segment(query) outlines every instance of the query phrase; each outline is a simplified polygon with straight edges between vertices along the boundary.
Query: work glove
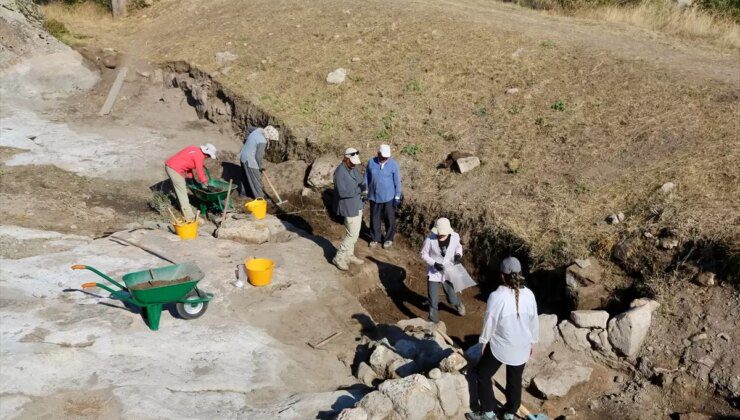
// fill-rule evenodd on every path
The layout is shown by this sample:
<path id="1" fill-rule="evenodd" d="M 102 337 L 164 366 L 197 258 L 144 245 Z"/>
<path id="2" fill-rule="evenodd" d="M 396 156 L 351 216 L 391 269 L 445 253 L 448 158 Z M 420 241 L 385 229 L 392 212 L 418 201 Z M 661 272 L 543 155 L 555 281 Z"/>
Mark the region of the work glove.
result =
<path id="1" fill-rule="evenodd" d="M 439 263 L 434 263 L 434 267 L 437 271 L 442 272 L 444 271 L 444 267 L 443 264 Z"/>
<path id="2" fill-rule="evenodd" d="M 366 191 L 362 191 L 360 195 L 361 198 L 363 203 L 367 202 L 368 200 L 368 193 Z"/>
<path id="3" fill-rule="evenodd" d="M 401 203 L 401 199 L 399 198 L 395 198 L 393 201 L 393 205 L 395 209 L 398 209 L 400 207 Z"/>
<path id="4" fill-rule="evenodd" d="M 456 264 L 460 264 L 462 260 L 462 255 L 458 254 L 455 254 L 454 259 L 454 263 Z"/>
<path id="5" fill-rule="evenodd" d="M 260 173 L 261 172 L 264 172 L 265 168 L 259 168 Z"/>

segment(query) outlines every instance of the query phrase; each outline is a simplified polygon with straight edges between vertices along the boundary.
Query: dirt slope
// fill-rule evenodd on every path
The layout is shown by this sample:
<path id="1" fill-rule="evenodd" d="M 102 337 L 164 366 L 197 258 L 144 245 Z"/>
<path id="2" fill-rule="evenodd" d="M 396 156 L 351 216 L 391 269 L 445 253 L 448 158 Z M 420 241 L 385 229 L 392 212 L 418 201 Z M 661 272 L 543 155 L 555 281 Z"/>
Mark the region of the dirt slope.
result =
<path id="1" fill-rule="evenodd" d="M 358 146 L 367 158 L 381 142 L 390 142 L 406 173 L 406 194 L 411 201 L 433 207 L 435 213 L 459 212 L 472 220 L 482 214 L 531 246 L 532 255 L 540 261 L 563 261 L 592 252 L 596 242 L 614 243 L 621 233 L 602 222 L 609 213 L 624 211 L 628 217 L 627 231 L 643 223 L 645 203 L 655 201 L 654 191 L 667 180 L 679 186 L 668 204 L 662 203 L 660 227 L 677 227 L 684 237 L 705 236 L 737 246 L 740 166 L 738 142 L 738 65 L 736 52 L 724 52 L 700 45 L 686 45 L 663 36 L 618 25 L 554 17 L 493 2 L 475 1 L 418 2 L 256 1 L 245 4 L 232 0 L 163 2 L 119 22 L 51 11 L 94 45 L 110 46 L 158 61 L 185 60 L 214 75 L 217 80 L 275 116 L 300 138 L 333 153 L 348 145 Z M 435 168 L 452 150 L 467 150 L 480 156 L 483 166 L 470 174 L 457 175 Z M 348 68 L 349 80 L 338 87 L 325 84 L 326 73 L 338 67 Z M 216 62 L 215 54 L 225 50 L 239 57 L 224 67 Z M 508 173 L 506 164 L 516 158 L 522 166 L 516 174 Z M 514 95 L 503 93 L 512 86 L 520 90 Z"/>

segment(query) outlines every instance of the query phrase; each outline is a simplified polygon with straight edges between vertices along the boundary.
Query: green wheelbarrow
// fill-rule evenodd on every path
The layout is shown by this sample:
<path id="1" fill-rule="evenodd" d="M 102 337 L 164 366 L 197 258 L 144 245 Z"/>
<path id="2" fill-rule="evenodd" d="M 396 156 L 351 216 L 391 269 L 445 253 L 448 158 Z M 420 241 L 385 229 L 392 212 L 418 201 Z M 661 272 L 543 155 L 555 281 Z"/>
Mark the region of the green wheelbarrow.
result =
<path id="1" fill-rule="evenodd" d="M 70 268 L 75 270 L 88 269 L 116 286 L 119 290 L 114 289 L 105 284 L 94 282 L 82 284 L 83 288 L 99 287 L 111 293 L 111 298 L 127 302 L 140 308 L 144 311 L 150 330 L 158 330 L 163 305 L 174 303 L 178 315 L 185 319 L 194 319 L 200 317 L 206 311 L 209 301 L 213 298 L 213 294 L 204 292 L 198 289 L 197 283 L 204 278 L 204 274 L 194 262 L 186 263 L 139 271 L 125 274 L 122 279 L 124 286 L 107 275 L 92 267 L 84 265 L 74 265 Z"/>
<path id="2" fill-rule="evenodd" d="M 209 179 L 206 186 L 192 179 L 187 180 L 186 185 L 188 189 L 198 201 L 201 214 L 204 218 L 208 209 L 215 213 L 222 213 L 226 207 L 226 199 L 229 188 L 229 182 L 222 179 L 212 179 L 209 172 L 206 168 L 206 172 Z M 230 198 L 229 208 L 233 209 L 233 198 Z M 233 197 L 233 191 L 238 187 L 232 184 L 231 188 L 232 192 L 231 196 Z"/>

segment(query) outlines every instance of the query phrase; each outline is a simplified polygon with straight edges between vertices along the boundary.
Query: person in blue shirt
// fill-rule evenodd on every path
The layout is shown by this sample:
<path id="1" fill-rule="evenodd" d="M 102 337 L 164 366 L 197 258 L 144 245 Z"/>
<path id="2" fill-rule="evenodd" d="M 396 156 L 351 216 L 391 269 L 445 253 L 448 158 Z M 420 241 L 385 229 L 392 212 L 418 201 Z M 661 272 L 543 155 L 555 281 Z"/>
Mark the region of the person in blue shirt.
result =
<path id="1" fill-rule="evenodd" d="M 370 247 L 377 247 L 382 240 L 381 231 L 381 223 L 385 220 L 385 236 L 382 248 L 388 249 L 392 246 L 395 230 L 395 211 L 400 206 L 402 193 L 401 175 L 398 163 L 391 156 L 391 147 L 384 143 L 379 149 L 377 156 L 370 160 L 367 165 L 365 175 L 365 183 L 368 189 L 368 198 L 370 202 L 371 220 L 371 237 Z"/>
<path id="2" fill-rule="evenodd" d="M 264 190 L 262 180 L 262 173 L 264 170 L 264 155 L 269 141 L 279 141 L 279 134 L 276 128 L 269 125 L 263 128 L 258 128 L 248 131 L 244 144 L 240 152 L 240 161 L 244 171 L 246 183 L 249 187 L 250 192 L 253 198 L 264 198 Z M 247 195 L 245 185 L 242 185 L 242 189 L 243 195 Z"/>

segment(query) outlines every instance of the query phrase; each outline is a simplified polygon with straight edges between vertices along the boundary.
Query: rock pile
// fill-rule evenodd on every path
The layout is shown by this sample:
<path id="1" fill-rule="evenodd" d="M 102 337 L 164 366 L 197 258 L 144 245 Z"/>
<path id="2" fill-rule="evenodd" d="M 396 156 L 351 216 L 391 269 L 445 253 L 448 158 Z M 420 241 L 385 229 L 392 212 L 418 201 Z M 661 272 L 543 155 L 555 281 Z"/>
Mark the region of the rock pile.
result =
<path id="1" fill-rule="evenodd" d="M 368 394 L 352 408 L 345 409 L 339 414 L 338 419 L 413 419 L 436 418 L 461 418 L 469 409 L 469 394 L 467 381 L 460 371 L 467 366 L 467 361 L 450 343 L 444 323 L 435 324 L 418 318 L 398 322 L 389 337 L 376 341 L 365 340 L 370 356 L 360 363 L 357 370 L 357 379 L 369 386 L 377 386 L 377 390 Z"/>

